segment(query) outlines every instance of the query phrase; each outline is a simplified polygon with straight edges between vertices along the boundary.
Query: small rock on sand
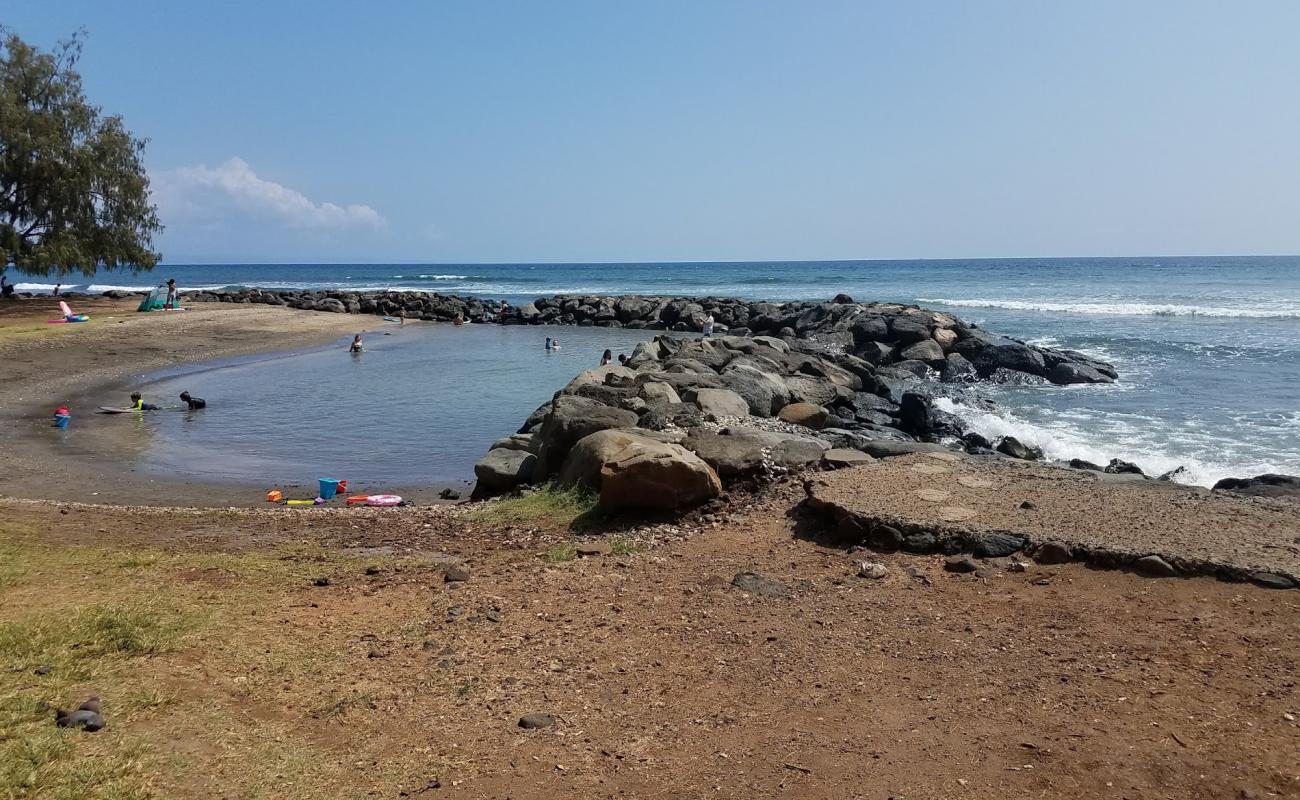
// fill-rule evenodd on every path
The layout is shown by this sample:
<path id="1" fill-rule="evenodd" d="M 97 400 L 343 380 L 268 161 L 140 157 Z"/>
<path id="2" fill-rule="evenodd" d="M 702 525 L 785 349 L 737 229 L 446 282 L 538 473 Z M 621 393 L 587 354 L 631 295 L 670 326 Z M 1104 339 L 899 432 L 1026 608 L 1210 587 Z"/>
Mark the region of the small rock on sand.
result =
<path id="1" fill-rule="evenodd" d="M 444 582 L 449 583 L 463 582 L 468 581 L 470 577 L 470 573 L 466 570 L 462 568 L 454 566 L 448 566 L 444 571 L 443 578 Z"/>
<path id="2" fill-rule="evenodd" d="M 1133 562 L 1132 567 L 1135 572 L 1151 577 L 1172 577 L 1178 574 L 1176 569 L 1158 555 L 1148 555 Z"/>
<path id="3" fill-rule="evenodd" d="M 957 573 L 972 573 L 979 569 L 978 563 L 972 558 L 968 556 L 954 555 L 945 560 L 943 568 L 947 571 Z"/>
<path id="4" fill-rule="evenodd" d="M 922 489 L 915 492 L 917 497 L 928 502 L 942 502 L 947 500 L 951 495 L 946 491 L 931 489 Z"/>
<path id="5" fill-rule="evenodd" d="M 1055 542 L 1047 542 L 1040 545 L 1033 553 L 1033 557 L 1038 563 L 1047 565 L 1067 563 L 1072 560 L 1072 552 L 1069 546 Z"/>
<path id="6" fill-rule="evenodd" d="M 858 576 L 870 579 L 880 579 L 886 576 L 888 571 L 885 565 L 878 562 L 865 561 L 858 564 Z"/>
<path id="7" fill-rule="evenodd" d="M 555 724 L 555 719 L 551 714 L 534 713 L 522 716 L 518 721 L 518 727 L 526 729 L 539 729 L 551 727 Z"/>
<path id="8" fill-rule="evenodd" d="M 575 545 L 575 554 L 580 557 L 588 557 L 610 555 L 613 549 L 609 543 L 602 541 L 593 541 L 591 542 L 583 542 Z"/>

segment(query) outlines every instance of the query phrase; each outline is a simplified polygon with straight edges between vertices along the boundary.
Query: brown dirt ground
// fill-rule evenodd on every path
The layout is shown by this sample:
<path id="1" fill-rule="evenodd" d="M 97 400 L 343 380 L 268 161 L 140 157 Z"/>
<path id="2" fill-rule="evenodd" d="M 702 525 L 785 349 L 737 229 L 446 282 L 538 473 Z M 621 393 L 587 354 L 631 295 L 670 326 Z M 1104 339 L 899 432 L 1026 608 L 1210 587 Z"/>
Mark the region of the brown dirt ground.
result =
<path id="1" fill-rule="evenodd" d="M 877 582 L 855 577 L 855 556 L 806 540 L 785 513 L 803 494 L 788 484 L 735 519 L 650 551 L 548 564 L 530 547 L 503 546 L 442 510 L 336 513 L 329 520 L 229 511 L 221 516 L 237 547 L 254 549 L 312 540 L 331 548 L 387 544 L 455 554 L 473 574 L 466 583 L 443 583 L 440 565 L 409 564 L 367 575 L 366 560 L 321 562 L 328 587 L 300 579 L 260 589 L 249 616 L 195 636 L 181 652 L 149 659 L 135 677 L 179 694 L 180 703 L 131 724 L 166 761 L 184 765 L 156 775 L 160 797 L 599 797 L 1171 797 L 1300 796 L 1297 658 L 1300 653 L 1300 595 L 1202 579 L 1156 580 L 1068 565 L 980 579 L 943 573 L 936 558 L 888 556 L 889 575 Z M 198 511 L 159 527 L 162 510 L 55 508 L 25 502 L 4 507 L 50 542 L 188 550 L 220 547 L 223 538 Z M 728 586 L 733 574 L 748 569 L 782 582 L 791 597 L 754 596 Z M 218 568 L 172 575 L 171 583 L 201 582 L 216 593 L 235 593 L 239 579 Z M 521 731 L 519 716 L 537 712 L 556 716 L 553 729 Z M 924 570 L 925 581 L 903 573 L 904 563 Z"/>

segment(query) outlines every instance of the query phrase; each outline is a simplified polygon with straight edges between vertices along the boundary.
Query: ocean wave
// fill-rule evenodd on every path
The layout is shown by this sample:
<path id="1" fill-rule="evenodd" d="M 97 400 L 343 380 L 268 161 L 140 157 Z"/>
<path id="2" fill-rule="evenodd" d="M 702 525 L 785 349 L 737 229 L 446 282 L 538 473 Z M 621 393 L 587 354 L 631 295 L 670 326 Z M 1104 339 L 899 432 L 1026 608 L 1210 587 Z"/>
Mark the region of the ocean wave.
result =
<path id="1" fill-rule="evenodd" d="M 1295 466 L 1276 461 L 1262 461 L 1239 449 L 1236 441 L 1226 437 L 1207 437 L 1200 450 L 1218 454 L 1214 458 L 1175 454 L 1167 451 L 1161 443 L 1149 437 L 1149 432 L 1160 428 L 1160 420 L 1142 415 L 1130 414 L 1131 424 L 1111 413 L 1101 420 L 1096 415 L 1080 411 L 1056 414 L 1055 419 L 1036 422 L 1024 419 L 1004 407 L 994 411 L 968 405 L 952 398 L 936 398 L 935 407 L 959 417 L 969 429 L 993 441 L 1011 435 L 1023 443 L 1040 448 L 1047 460 L 1064 462 L 1076 458 L 1104 465 L 1114 457 L 1135 463 L 1148 475 L 1157 476 L 1181 467 L 1186 469 L 1173 480 L 1180 483 L 1210 487 L 1221 478 L 1250 476 L 1273 472 L 1294 472 Z M 1182 436 L 1185 441 L 1199 425 L 1189 422 Z"/>
<path id="2" fill-rule="evenodd" d="M 77 293 L 82 294 L 101 294 L 107 291 L 126 291 L 130 292 L 149 291 L 164 284 L 163 280 L 155 284 L 137 285 L 101 284 L 94 283 L 90 284 L 18 283 L 14 285 L 16 292 L 26 292 L 39 295 L 52 293 L 56 285 L 60 287 L 61 294 Z M 178 291 L 211 291 L 226 288 L 221 285 L 210 285 L 206 286 L 178 286 Z"/>
<path id="3" fill-rule="evenodd" d="M 1277 308 L 1261 307 L 1247 307 L 1243 308 L 1130 302 L 1065 302 L 988 299 L 917 298 L 916 302 L 967 308 L 980 308 L 1119 316 L 1193 316 L 1224 318 L 1277 318 L 1281 319 L 1300 318 L 1300 308 L 1290 307 Z"/>

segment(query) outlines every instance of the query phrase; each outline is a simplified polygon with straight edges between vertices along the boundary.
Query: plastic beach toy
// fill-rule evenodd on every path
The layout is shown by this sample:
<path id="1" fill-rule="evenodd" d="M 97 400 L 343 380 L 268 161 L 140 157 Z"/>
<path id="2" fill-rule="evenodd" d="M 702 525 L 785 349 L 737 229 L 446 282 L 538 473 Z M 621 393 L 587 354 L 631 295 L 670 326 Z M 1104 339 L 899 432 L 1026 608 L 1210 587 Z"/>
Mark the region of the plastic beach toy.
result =
<path id="1" fill-rule="evenodd" d="M 333 498 L 340 489 L 342 484 L 345 486 L 340 480 L 331 478 L 319 478 L 319 497 L 328 500 Z"/>
<path id="2" fill-rule="evenodd" d="M 366 504 L 370 506 L 398 506 L 402 501 L 402 497 L 395 495 L 370 495 L 367 500 Z"/>
<path id="3" fill-rule="evenodd" d="M 346 502 L 347 506 L 361 505 L 365 504 L 370 500 L 370 496 L 359 495 L 357 496 L 353 496 L 347 497 Z"/>
<path id="4" fill-rule="evenodd" d="M 55 410 L 53 418 L 53 425 L 60 429 L 66 429 L 71 419 L 70 412 L 66 406 Z"/>
<path id="5" fill-rule="evenodd" d="M 277 489 L 268 492 L 266 498 L 267 502 L 279 502 L 283 500 L 283 492 Z"/>

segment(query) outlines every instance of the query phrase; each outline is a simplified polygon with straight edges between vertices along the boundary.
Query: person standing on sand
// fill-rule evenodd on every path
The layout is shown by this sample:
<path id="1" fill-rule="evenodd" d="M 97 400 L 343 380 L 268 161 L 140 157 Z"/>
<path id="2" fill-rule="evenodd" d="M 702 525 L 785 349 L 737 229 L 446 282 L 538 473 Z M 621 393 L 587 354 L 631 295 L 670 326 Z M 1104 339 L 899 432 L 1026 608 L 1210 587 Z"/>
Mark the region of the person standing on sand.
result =
<path id="1" fill-rule="evenodd" d="M 164 308 L 169 309 L 174 309 L 177 304 L 177 292 L 175 278 L 169 278 L 166 283 L 167 290 Z"/>

